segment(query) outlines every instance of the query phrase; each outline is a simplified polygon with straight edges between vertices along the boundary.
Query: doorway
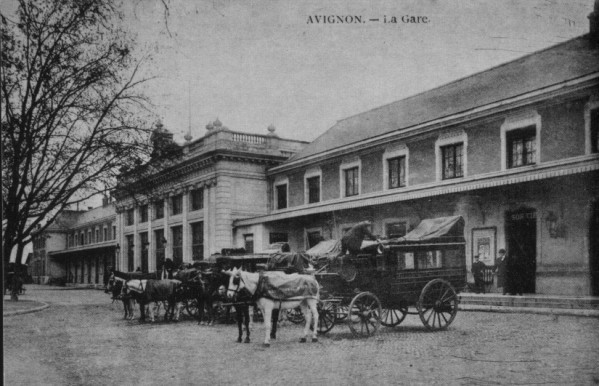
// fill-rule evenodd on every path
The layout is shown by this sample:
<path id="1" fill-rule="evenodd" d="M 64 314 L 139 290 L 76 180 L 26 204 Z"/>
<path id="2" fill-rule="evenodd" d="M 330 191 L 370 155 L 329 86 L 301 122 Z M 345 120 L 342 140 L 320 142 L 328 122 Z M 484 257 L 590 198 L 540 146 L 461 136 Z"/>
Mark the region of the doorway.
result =
<path id="1" fill-rule="evenodd" d="M 505 229 L 507 252 L 514 260 L 513 268 L 509 274 L 508 281 L 516 285 L 513 291 L 517 293 L 536 293 L 536 270 L 537 218 L 535 209 L 527 208 L 522 208 L 515 211 L 510 211 L 506 213 Z"/>

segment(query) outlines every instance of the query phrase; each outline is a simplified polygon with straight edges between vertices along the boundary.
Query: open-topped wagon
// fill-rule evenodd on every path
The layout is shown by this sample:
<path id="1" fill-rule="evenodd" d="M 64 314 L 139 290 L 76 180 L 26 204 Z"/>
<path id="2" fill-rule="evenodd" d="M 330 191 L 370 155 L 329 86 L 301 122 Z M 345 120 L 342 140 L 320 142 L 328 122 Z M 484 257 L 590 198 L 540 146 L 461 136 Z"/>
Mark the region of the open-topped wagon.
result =
<path id="1" fill-rule="evenodd" d="M 466 282 L 464 222 L 460 216 L 425 219 L 412 231 L 403 237 L 389 240 L 363 247 L 362 252 L 356 256 L 347 255 L 330 259 L 327 272 L 316 272 L 316 278 L 321 286 L 321 303 L 319 309 L 320 316 L 318 330 L 322 333 L 327 332 L 337 323 L 345 319 L 354 335 L 369 336 L 375 333 L 381 324 L 390 327 L 399 325 L 408 314 L 418 315 L 426 328 L 436 330 L 447 328 L 455 318 L 458 307 L 457 289 L 463 288 Z"/>

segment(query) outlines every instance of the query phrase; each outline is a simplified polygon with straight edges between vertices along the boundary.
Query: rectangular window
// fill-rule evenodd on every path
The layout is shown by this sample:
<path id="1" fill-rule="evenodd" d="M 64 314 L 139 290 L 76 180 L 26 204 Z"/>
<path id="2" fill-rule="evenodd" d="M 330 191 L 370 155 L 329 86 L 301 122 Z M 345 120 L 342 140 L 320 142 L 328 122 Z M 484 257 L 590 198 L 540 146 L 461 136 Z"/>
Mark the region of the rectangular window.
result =
<path id="1" fill-rule="evenodd" d="M 312 248 L 323 240 L 322 236 L 320 231 L 313 231 L 307 233 L 308 249 Z"/>
<path id="2" fill-rule="evenodd" d="M 449 179 L 463 177 L 463 143 L 459 143 L 441 147 L 442 153 L 442 169 L 443 173 L 442 175 L 443 179 Z"/>
<path id="3" fill-rule="evenodd" d="M 95 232 L 95 241 L 96 243 L 101 241 L 100 238 L 100 233 L 99 229 L 96 229 Z"/>
<path id="4" fill-rule="evenodd" d="M 154 219 L 160 219 L 164 218 L 164 200 L 159 200 L 154 202 Z"/>
<path id="5" fill-rule="evenodd" d="M 591 124 L 590 122 L 591 136 L 591 153 L 599 153 L 599 109 L 595 109 L 590 111 L 590 116 Z"/>
<path id="6" fill-rule="evenodd" d="M 438 250 L 436 251 L 420 251 L 416 252 L 416 257 L 418 269 L 437 268 L 442 268 L 442 252 Z"/>
<path id="7" fill-rule="evenodd" d="M 345 186 L 345 196 L 347 197 L 357 195 L 359 194 L 359 167 L 354 167 L 347 169 L 343 170 L 344 174 Z"/>
<path id="8" fill-rule="evenodd" d="M 142 232 L 144 233 L 140 233 L 141 251 L 141 267 L 142 272 L 148 272 L 148 255 L 150 244 L 148 238 L 148 233 L 146 232 Z"/>
<path id="9" fill-rule="evenodd" d="M 396 188 L 405 186 L 405 162 L 406 156 L 394 158 L 388 160 L 388 169 L 389 173 L 388 178 L 389 188 Z"/>
<path id="10" fill-rule="evenodd" d="M 204 245 L 203 240 L 203 232 L 204 234 L 203 222 L 191 223 L 192 252 L 192 258 L 194 261 L 199 260 L 204 260 L 203 249 Z"/>
<path id="11" fill-rule="evenodd" d="M 140 206 L 139 211 L 140 219 L 140 223 L 144 223 L 148 222 L 148 206 L 147 204 L 145 205 Z"/>
<path id="12" fill-rule="evenodd" d="M 320 202 L 320 176 L 316 176 L 307 179 L 308 191 L 308 203 L 315 203 Z"/>
<path id="13" fill-rule="evenodd" d="M 288 242 L 288 235 L 287 233 L 277 232 L 273 232 L 269 234 L 269 244 L 272 244 L 280 242 Z"/>
<path id="14" fill-rule="evenodd" d="M 103 229 L 103 241 L 108 241 L 109 239 L 108 233 L 108 229 L 109 228 L 105 227 Z"/>
<path id="15" fill-rule="evenodd" d="M 247 253 L 254 253 L 254 239 L 253 234 L 245 234 L 244 237 L 244 247 Z"/>
<path id="16" fill-rule="evenodd" d="M 91 230 L 88 230 L 87 235 L 87 243 L 89 244 L 93 243 L 93 234 Z"/>
<path id="17" fill-rule="evenodd" d="M 126 225 L 129 226 L 134 224 L 134 209 L 127 209 L 125 218 L 126 217 L 125 222 L 126 220 Z"/>
<path id="18" fill-rule="evenodd" d="M 112 239 L 116 239 L 116 227 L 114 224 L 112 227 Z"/>
<path id="19" fill-rule="evenodd" d="M 276 209 L 283 209 L 287 208 L 287 186 L 288 185 L 285 184 L 281 185 L 276 185 L 275 190 L 276 188 L 276 205 L 277 203 Z"/>
<path id="20" fill-rule="evenodd" d="M 134 265 L 134 250 L 133 235 L 128 235 L 126 236 L 127 248 L 127 264 L 128 270 L 129 272 L 133 272 L 135 268 Z"/>
<path id="21" fill-rule="evenodd" d="M 190 191 L 190 203 L 191 211 L 193 211 L 203 209 L 204 190 L 202 189 L 195 189 Z"/>
<path id="22" fill-rule="evenodd" d="M 508 167 L 511 168 L 529 165 L 536 163 L 536 128 L 532 126 L 526 128 L 509 131 L 506 135 L 508 146 L 507 150 L 508 152 Z"/>
<path id="23" fill-rule="evenodd" d="M 164 231 L 161 229 L 154 231 L 154 238 L 156 247 L 155 256 L 155 261 L 157 269 L 160 269 L 165 260 L 165 247 L 166 241 L 164 235 Z"/>
<path id="24" fill-rule="evenodd" d="M 176 195 L 171 198 L 171 214 L 173 215 L 177 215 L 182 213 L 182 195 Z"/>
<path id="25" fill-rule="evenodd" d="M 176 226 L 171 228 L 172 236 L 172 241 L 173 261 L 174 265 L 178 268 L 182 264 L 183 260 L 183 244 L 182 237 L 183 235 L 182 226 Z"/>
<path id="26" fill-rule="evenodd" d="M 407 224 L 404 222 L 396 222 L 392 223 L 389 223 L 385 224 L 385 233 L 387 238 L 398 238 L 406 235 L 407 231 Z"/>

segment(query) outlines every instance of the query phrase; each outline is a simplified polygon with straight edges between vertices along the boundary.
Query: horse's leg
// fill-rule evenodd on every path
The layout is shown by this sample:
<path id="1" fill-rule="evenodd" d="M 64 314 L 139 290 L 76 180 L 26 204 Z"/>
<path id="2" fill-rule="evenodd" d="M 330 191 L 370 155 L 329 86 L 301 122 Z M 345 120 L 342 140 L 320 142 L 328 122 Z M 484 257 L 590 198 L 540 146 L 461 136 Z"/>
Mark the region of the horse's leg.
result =
<path id="1" fill-rule="evenodd" d="M 318 335 L 318 329 L 319 315 L 317 307 L 317 300 L 315 299 L 309 299 L 311 300 L 307 300 L 308 306 L 310 310 L 313 317 L 313 324 L 314 326 L 312 334 L 312 342 L 317 342 L 318 340 L 317 333 Z"/>
<path id="2" fill-rule="evenodd" d="M 262 311 L 263 312 L 265 329 L 265 337 L 264 346 L 269 347 L 270 345 L 271 322 L 272 313 L 273 309 L 273 304 L 264 304 Z"/>
<path id="3" fill-rule="evenodd" d="M 148 308 L 150 322 L 155 322 L 155 318 L 154 311 L 155 313 L 154 306 L 158 309 L 156 309 L 156 314 L 160 313 L 159 312 L 158 306 L 159 307 L 158 303 L 154 303 L 154 305 L 153 307 L 150 303 Z"/>
<path id="4" fill-rule="evenodd" d="M 274 340 L 276 340 L 277 327 L 280 311 L 280 309 L 274 308 L 272 314 L 272 326 L 270 334 L 270 338 Z"/>
<path id="5" fill-rule="evenodd" d="M 146 306 L 145 302 L 141 302 L 140 300 L 139 304 L 140 310 L 140 322 L 145 322 L 146 318 Z"/>
<path id="6" fill-rule="evenodd" d="M 247 305 L 243 305 L 242 308 L 243 313 L 245 320 L 246 336 L 245 343 L 250 343 L 250 329 L 249 325 L 250 323 L 250 319 L 249 306 Z"/>
<path id="7" fill-rule="evenodd" d="M 301 343 L 305 343 L 310 329 L 312 319 L 312 315 L 308 306 L 305 302 L 305 301 L 300 304 L 303 313 L 305 317 L 305 325 L 303 333 L 303 335 L 300 340 Z"/>
<path id="8" fill-rule="evenodd" d="M 241 311 L 243 306 L 239 305 L 236 305 L 235 308 L 236 312 L 236 316 L 238 328 L 239 335 L 238 336 L 238 343 L 242 343 L 243 331 L 242 325 L 243 323 L 243 318 L 244 316 Z"/>

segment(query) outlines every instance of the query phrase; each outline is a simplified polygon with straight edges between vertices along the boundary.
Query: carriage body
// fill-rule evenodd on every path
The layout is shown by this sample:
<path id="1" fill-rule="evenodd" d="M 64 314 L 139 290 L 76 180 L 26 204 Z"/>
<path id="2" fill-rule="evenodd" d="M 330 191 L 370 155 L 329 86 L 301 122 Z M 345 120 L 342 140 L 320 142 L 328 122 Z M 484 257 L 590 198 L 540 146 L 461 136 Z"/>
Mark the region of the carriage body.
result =
<path id="1" fill-rule="evenodd" d="M 447 327 L 453 320 L 457 311 L 457 291 L 466 285 L 466 275 L 465 242 L 463 235 L 463 219 L 458 216 L 449 218 L 425 220 L 412 233 L 398 239 L 385 241 L 362 249 L 362 253 L 356 256 L 344 255 L 334 271 L 316 273 L 317 280 L 321 286 L 321 297 L 324 302 L 332 302 L 344 312 L 337 312 L 337 320 L 345 312 L 352 313 L 356 298 L 363 298 L 358 303 L 376 303 L 377 305 L 368 316 L 378 320 L 373 322 L 370 331 L 376 331 L 378 321 L 387 326 L 394 326 L 400 324 L 407 314 L 418 314 L 426 327 L 430 329 L 442 329 Z M 426 228 L 425 236 L 420 228 Z M 360 315 L 365 314 L 363 309 Z"/>

